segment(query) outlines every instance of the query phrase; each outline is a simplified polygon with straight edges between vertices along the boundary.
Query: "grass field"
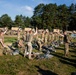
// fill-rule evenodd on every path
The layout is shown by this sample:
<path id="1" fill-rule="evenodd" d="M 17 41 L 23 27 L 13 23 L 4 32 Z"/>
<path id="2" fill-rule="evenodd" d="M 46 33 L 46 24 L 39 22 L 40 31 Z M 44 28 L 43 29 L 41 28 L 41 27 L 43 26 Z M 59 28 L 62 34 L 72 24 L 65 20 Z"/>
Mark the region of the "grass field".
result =
<path id="1" fill-rule="evenodd" d="M 12 43 L 16 41 L 17 39 L 17 37 L 9 36 L 10 37 L 6 36 L 4 40 L 5 43 Z"/>
<path id="2" fill-rule="evenodd" d="M 16 56 L 10 55 L 6 55 L 0 56 L 0 75 L 71 75 L 72 72 L 76 72 L 76 48 L 70 48 L 69 56 L 67 57 L 65 57 L 63 56 L 64 52 L 64 47 L 62 46 L 58 48 L 57 47 L 57 52 L 53 53 L 55 52 L 50 53 L 55 57 L 53 57 L 49 59 L 36 59 L 30 60 L 25 57 L 24 57 L 21 55 L 14 55 Z M 5 39 L 6 39 L 5 41 L 7 42 L 7 38 L 8 39 L 10 43 L 10 40 L 11 39 L 6 37 Z M 14 40 L 12 41 L 11 42 L 13 42 L 17 39 L 15 38 L 10 38 L 12 39 Z"/>

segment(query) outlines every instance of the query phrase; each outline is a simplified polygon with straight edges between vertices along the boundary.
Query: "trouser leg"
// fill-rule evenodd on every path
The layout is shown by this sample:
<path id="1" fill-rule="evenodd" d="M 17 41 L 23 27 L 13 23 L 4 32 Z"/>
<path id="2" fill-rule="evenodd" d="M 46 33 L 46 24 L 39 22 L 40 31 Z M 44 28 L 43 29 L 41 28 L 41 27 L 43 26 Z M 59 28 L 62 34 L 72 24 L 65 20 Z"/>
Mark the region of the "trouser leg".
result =
<path id="1" fill-rule="evenodd" d="M 28 46 L 26 46 L 24 52 L 24 58 L 27 54 L 28 50 Z"/>
<path id="2" fill-rule="evenodd" d="M 65 49 L 64 54 L 65 56 L 69 54 L 69 44 L 67 43 L 65 43 Z"/>
<path id="3" fill-rule="evenodd" d="M 28 58 L 31 59 L 32 47 L 32 45 L 30 41 L 28 44 L 29 55 Z"/>
<path id="4" fill-rule="evenodd" d="M 0 41 L 3 47 L 6 47 L 6 44 L 5 46 L 2 39 L 0 39 Z"/>
<path id="5" fill-rule="evenodd" d="M 39 41 L 37 42 L 38 48 L 39 51 L 41 51 L 42 47 L 41 49 L 42 45 L 41 47 L 41 42 Z"/>

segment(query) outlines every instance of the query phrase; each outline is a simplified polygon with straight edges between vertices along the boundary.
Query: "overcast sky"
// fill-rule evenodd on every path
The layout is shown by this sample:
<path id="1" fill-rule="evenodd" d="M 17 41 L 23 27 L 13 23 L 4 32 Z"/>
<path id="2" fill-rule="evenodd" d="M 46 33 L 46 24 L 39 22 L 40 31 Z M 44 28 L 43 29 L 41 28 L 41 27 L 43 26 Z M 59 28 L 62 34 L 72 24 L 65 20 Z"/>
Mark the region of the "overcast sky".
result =
<path id="1" fill-rule="evenodd" d="M 52 3 L 56 3 L 58 5 L 62 4 L 66 4 L 68 6 L 72 4 L 70 3 L 74 3 L 75 5 L 76 1 L 76 0 L 0 0 L 0 17 L 4 14 L 8 14 L 12 19 L 13 20 L 14 20 L 16 15 L 18 15 L 23 14 L 21 15 L 31 17 L 33 14 L 34 9 L 38 4 L 42 3 L 47 4 Z"/>

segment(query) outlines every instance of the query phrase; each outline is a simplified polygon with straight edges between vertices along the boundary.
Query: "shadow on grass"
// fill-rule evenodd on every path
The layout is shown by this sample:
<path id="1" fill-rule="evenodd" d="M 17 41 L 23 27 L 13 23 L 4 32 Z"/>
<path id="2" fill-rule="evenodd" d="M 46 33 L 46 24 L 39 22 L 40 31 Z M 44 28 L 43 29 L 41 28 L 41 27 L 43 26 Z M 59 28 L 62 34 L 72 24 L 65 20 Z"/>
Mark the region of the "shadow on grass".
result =
<path id="1" fill-rule="evenodd" d="M 69 61 L 61 59 L 60 58 L 60 62 L 65 63 L 63 64 L 68 64 L 73 66 L 76 67 L 76 63 L 71 62 L 73 61 Z M 76 61 L 76 60 L 75 59 L 75 61 Z"/>
<path id="2" fill-rule="evenodd" d="M 55 73 L 48 70 L 44 70 L 39 67 L 40 66 L 34 66 L 39 70 L 37 71 L 41 74 L 39 75 L 59 75 Z"/>
<path id="3" fill-rule="evenodd" d="M 76 65 L 76 59 L 71 59 L 67 57 L 65 57 L 60 53 L 50 53 L 53 55 L 59 58 L 60 62 L 71 65 L 75 67 Z"/>
<path id="4" fill-rule="evenodd" d="M 72 57 L 76 57 L 75 55 L 71 55 Z"/>
<path id="5" fill-rule="evenodd" d="M 65 49 L 63 48 L 62 48 L 59 47 L 54 49 L 63 50 Z"/>
<path id="6" fill-rule="evenodd" d="M 69 52 L 71 52 L 76 53 L 76 49 L 72 50 L 69 50 Z"/>

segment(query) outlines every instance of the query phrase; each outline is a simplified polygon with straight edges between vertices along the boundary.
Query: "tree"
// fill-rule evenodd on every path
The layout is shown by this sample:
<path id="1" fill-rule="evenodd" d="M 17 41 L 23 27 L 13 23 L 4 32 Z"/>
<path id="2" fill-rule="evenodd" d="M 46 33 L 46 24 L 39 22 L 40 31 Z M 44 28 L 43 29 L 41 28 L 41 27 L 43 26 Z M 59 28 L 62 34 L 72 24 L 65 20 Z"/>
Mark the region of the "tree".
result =
<path id="1" fill-rule="evenodd" d="M 34 27 L 35 29 L 36 25 L 39 29 L 49 29 L 51 31 L 53 30 L 51 29 L 58 28 L 63 30 L 68 28 L 67 27 L 68 25 L 69 30 L 76 30 L 76 4 L 73 4 L 73 2 L 70 6 L 66 6 L 65 4 L 57 6 L 58 5 L 54 4 L 50 3 L 51 4 L 45 4 L 47 5 L 41 4 L 37 5 L 34 9 L 34 13 L 32 17 L 31 18 L 24 16 L 20 15 L 16 15 L 15 20 L 16 21 L 12 21 L 11 18 L 12 17 L 10 17 L 6 14 L 2 15 L 0 18 L 0 27 L 7 27 L 11 28 L 12 26 L 17 27 L 21 26 L 20 27 L 22 28 L 29 27 Z"/>
<path id="2" fill-rule="evenodd" d="M 14 23 L 14 25 L 12 26 L 24 28 L 24 20 L 22 19 L 22 15 L 16 15 Z"/>
<path id="3" fill-rule="evenodd" d="M 73 13 L 70 19 L 70 24 L 69 29 L 72 30 L 76 30 L 76 12 L 74 13 Z"/>
<path id="4" fill-rule="evenodd" d="M 15 27 L 19 27 L 19 26 L 23 29 L 26 27 L 31 27 L 31 18 L 25 16 L 19 15 L 17 15 L 15 19 L 14 24 Z"/>
<path id="5" fill-rule="evenodd" d="M 38 26 L 36 27 L 40 28 L 43 28 L 41 14 L 42 16 L 44 5 L 45 4 L 40 4 L 34 8 L 34 14 L 32 18 L 32 22 L 34 27 Z"/>
<path id="6" fill-rule="evenodd" d="M 49 3 L 51 4 L 46 4 L 44 7 L 44 11 L 42 15 L 42 19 L 43 25 L 45 30 L 46 29 L 53 30 L 51 29 L 57 27 L 55 26 L 56 24 L 57 12 L 57 6 L 58 5 L 54 4 Z"/>
<path id="7" fill-rule="evenodd" d="M 66 30 L 66 27 L 69 23 L 68 18 L 69 20 L 69 14 L 68 7 L 64 4 L 59 6 L 58 7 L 58 17 L 60 21 L 61 24 L 60 24 L 63 30 Z"/>
<path id="8" fill-rule="evenodd" d="M 70 16 L 69 23 L 69 30 L 76 30 L 76 4 L 74 4 L 72 3 L 69 7 Z"/>
<path id="9" fill-rule="evenodd" d="M 5 14 L 1 16 L 0 21 L 0 26 L 2 27 L 6 27 L 11 28 L 13 22 L 11 18 L 12 17 L 10 17 L 6 14 Z"/>
<path id="10" fill-rule="evenodd" d="M 74 5 L 73 2 L 69 8 L 70 13 L 74 13 L 76 10 L 76 5 Z"/>
<path id="11" fill-rule="evenodd" d="M 31 24 L 31 18 L 27 17 L 26 18 L 24 21 L 25 28 L 26 27 L 32 27 Z"/>

